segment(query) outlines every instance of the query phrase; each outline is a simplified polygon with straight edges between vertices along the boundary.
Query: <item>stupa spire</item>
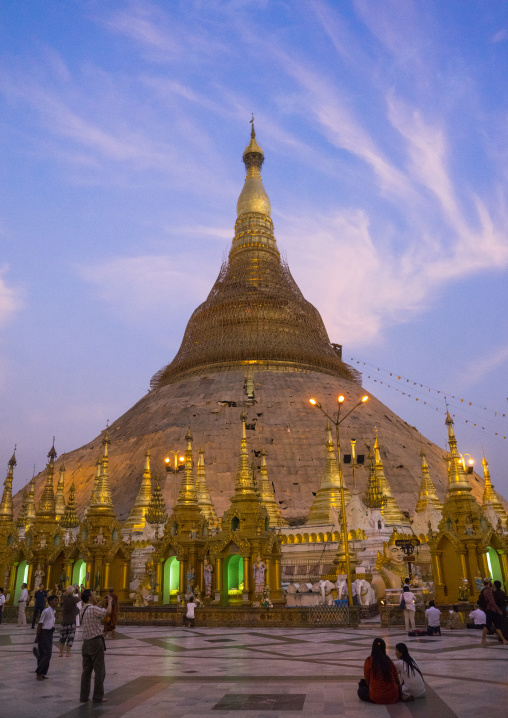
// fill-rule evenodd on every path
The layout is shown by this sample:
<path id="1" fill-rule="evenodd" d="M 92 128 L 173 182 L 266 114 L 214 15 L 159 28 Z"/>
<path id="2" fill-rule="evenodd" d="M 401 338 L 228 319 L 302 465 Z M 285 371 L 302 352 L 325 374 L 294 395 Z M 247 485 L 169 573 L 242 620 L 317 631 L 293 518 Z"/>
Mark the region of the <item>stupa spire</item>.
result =
<path id="1" fill-rule="evenodd" d="M 373 510 L 380 510 L 386 503 L 386 498 L 381 490 L 376 472 L 374 454 L 370 445 L 368 448 L 369 469 L 368 484 L 367 489 L 362 500 L 367 507 Z"/>
<path id="2" fill-rule="evenodd" d="M 253 480 L 251 468 L 247 449 L 246 426 L 246 416 L 243 410 L 241 415 L 242 427 L 241 447 L 235 481 L 235 496 L 242 496 L 257 497 Z"/>
<path id="3" fill-rule="evenodd" d="M 36 518 L 35 490 L 35 465 L 33 475 L 31 480 L 27 500 L 27 524 L 30 524 L 34 522 Z"/>
<path id="4" fill-rule="evenodd" d="M 375 471 L 377 482 L 385 501 L 381 511 L 385 521 L 388 526 L 404 525 L 405 526 L 409 525 L 409 520 L 404 515 L 397 504 L 385 475 L 377 435 L 374 444 Z"/>
<path id="5" fill-rule="evenodd" d="M 55 514 L 58 520 L 64 515 L 66 506 L 65 503 L 64 485 L 65 477 L 65 466 L 63 462 L 62 463 L 59 470 L 59 478 L 55 494 Z"/>
<path id="6" fill-rule="evenodd" d="M 334 518 L 341 510 L 341 498 L 342 484 L 341 475 L 337 461 L 330 423 L 327 421 L 326 430 L 326 457 L 321 479 L 320 487 L 317 492 L 309 512 L 306 523 L 308 525 L 334 524 Z M 345 487 L 344 491 L 346 505 L 351 497 L 350 491 Z"/>
<path id="7" fill-rule="evenodd" d="M 53 485 L 54 479 L 54 464 L 57 454 L 54 444 L 55 440 L 53 436 L 53 443 L 48 455 L 49 461 L 46 468 L 47 472 L 45 483 L 37 512 L 37 519 L 55 521 L 55 498 Z"/>
<path id="8" fill-rule="evenodd" d="M 61 524 L 64 528 L 68 529 L 72 529 L 78 527 L 80 522 L 77 513 L 76 509 L 75 496 L 75 486 L 73 481 L 70 488 L 67 504 L 63 515 L 61 519 Z"/>
<path id="9" fill-rule="evenodd" d="M 142 531 L 145 524 L 146 515 L 152 496 L 150 457 L 150 451 L 147 447 L 145 454 L 145 460 L 144 469 L 140 486 L 134 505 L 125 524 L 125 527 L 131 529 L 138 531 Z"/>
<path id="10" fill-rule="evenodd" d="M 95 481 L 91 499 L 87 513 L 87 517 L 100 515 L 101 516 L 115 518 L 115 514 L 109 480 L 108 461 L 108 449 L 110 442 L 108 429 L 106 428 L 105 434 L 102 441 L 104 448 L 102 458 L 98 463 L 97 468 L 98 474 Z"/>
<path id="11" fill-rule="evenodd" d="M 457 449 L 457 442 L 454 431 L 454 422 L 447 410 L 445 422 L 448 428 L 448 433 L 449 455 L 447 459 L 448 463 L 448 485 L 447 494 L 456 493 L 458 494 L 471 493 L 471 487 L 467 478 L 462 458 Z"/>
<path id="12" fill-rule="evenodd" d="M 192 506 L 197 505 L 197 497 L 196 484 L 193 473 L 192 439 L 193 439 L 190 428 L 189 428 L 185 437 L 187 443 L 187 447 L 185 453 L 185 461 L 183 475 L 177 502 L 177 506 Z"/>
<path id="13" fill-rule="evenodd" d="M 490 475 L 489 466 L 484 454 L 482 455 L 482 463 L 484 474 L 484 488 L 482 504 L 483 508 L 487 508 L 489 504 L 491 505 L 494 510 L 500 517 L 503 525 L 506 526 L 508 522 L 508 515 L 505 509 L 501 503 L 492 483 Z"/>
<path id="14" fill-rule="evenodd" d="M 168 517 L 165 504 L 159 482 L 158 476 L 156 474 L 149 505 L 146 512 L 145 518 L 148 523 L 152 525 L 159 524 L 157 525 L 165 524 Z"/>
<path id="15" fill-rule="evenodd" d="M 15 455 L 15 448 L 12 456 L 8 463 L 8 470 L 6 478 L 4 482 L 4 488 L 0 505 L 0 522 L 13 522 L 13 500 L 12 496 L 13 474 L 14 468 L 17 463 Z"/>
<path id="16" fill-rule="evenodd" d="M 332 346 L 319 313 L 302 295 L 285 263 L 281 261 L 275 237 L 269 198 L 264 188 L 260 172 L 264 159 L 264 153 L 258 142 L 252 121 L 251 138 L 243 154 L 246 171 L 245 182 L 237 203 L 237 217 L 234 236 L 229 254 L 206 301 L 195 310 L 187 326 L 181 346 L 173 362 L 162 369 L 152 378 L 151 387 L 156 388 L 175 381 L 186 375 L 243 369 L 247 363 L 252 370 L 316 370 L 358 382 L 357 374 L 347 366 Z"/>
<path id="17" fill-rule="evenodd" d="M 28 493 L 26 487 L 23 491 L 22 498 L 22 502 L 19 515 L 16 521 L 16 526 L 19 528 L 26 528 L 28 523 L 27 514 L 27 505 Z"/>
<path id="18" fill-rule="evenodd" d="M 259 470 L 260 478 L 258 484 L 258 490 L 260 498 L 262 504 L 267 510 L 269 518 L 270 526 L 286 526 L 289 524 L 282 517 L 278 506 L 275 499 L 274 491 L 268 476 L 268 472 L 266 460 L 266 453 L 264 447 L 261 450 L 261 461 Z"/>
<path id="19" fill-rule="evenodd" d="M 421 513 L 430 507 L 440 511 L 442 510 L 442 506 L 431 478 L 425 454 L 422 449 L 420 453 L 422 460 L 422 467 L 421 471 L 422 477 L 420 488 L 419 496 L 415 510 L 417 513 Z"/>
<path id="20" fill-rule="evenodd" d="M 205 465 L 204 460 L 204 452 L 201 447 L 198 452 L 198 459 L 196 485 L 198 504 L 199 508 L 206 518 L 210 526 L 214 526 L 218 525 L 218 521 L 214 505 L 213 505 L 206 481 Z"/>

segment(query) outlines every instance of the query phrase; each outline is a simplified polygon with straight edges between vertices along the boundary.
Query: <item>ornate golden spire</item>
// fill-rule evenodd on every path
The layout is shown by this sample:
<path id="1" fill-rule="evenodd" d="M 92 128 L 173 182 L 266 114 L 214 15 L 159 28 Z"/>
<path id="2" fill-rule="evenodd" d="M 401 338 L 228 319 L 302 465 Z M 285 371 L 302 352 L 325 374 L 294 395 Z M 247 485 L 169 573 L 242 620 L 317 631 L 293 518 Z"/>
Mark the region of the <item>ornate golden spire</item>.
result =
<path id="1" fill-rule="evenodd" d="M 175 381 L 185 375 L 225 371 L 248 366 L 256 371 L 275 369 L 320 371 L 358 382 L 358 376 L 341 359 L 332 346 L 319 313 L 301 294 L 286 264 L 281 261 L 270 216 L 270 203 L 261 179 L 260 170 L 264 156 L 252 129 L 250 142 L 243 155 L 247 173 L 244 186 L 238 201 L 235 233 L 227 262 L 223 264 L 218 277 L 206 301 L 195 310 L 187 326 L 181 346 L 173 361 L 152 377 L 151 386 L 155 388 Z"/>
<path id="2" fill-rule="evenodd" d="M 108 449 L 110 442 L 108 429 L 106 429 L 104 437 L 102 441 L 104 448 L 102 458 L 100 462 L 100 468 L 98 465 L 99 474 L 96 478 L 88 511 L 86 517 L 101 515 L 101 516 L 115 518 L 112 496 L 109 482 L 108 461 Z"/>
<path id="3" fill-rule="evenodd" d="M 77 514 L 75 500 L 75 487 L 74 482 L 71 485 L 67 503 L 65 510 L 60 522 L 63 527 L 67 529 L 71 529 L 75 528 L 79 526 L 79 518 Z"/>
<path id="4" fill-rule="evenodd" d="M 184 470 L 177 502 L 177 506 L 192 506 L 197 505 L 197 496 L 196 485 L 193 473 L 192 442 L 192 434 L 189 428 L 186 435 L 187 447 L 185 453 L 185 459 Z"/>
<path id="5" fill-rule="evenodd" d="M 258 485 L 258 490 L 262 504 L 267 510 L 269 516 L 270 526 L 286 526 L 289 524 L 282 517 L 278 506 L 275 499 L 274 491 L 268 476 L 266 460 L 266 453 L 263 447 L 261 451 L 260 478 Z"/>
<path id="6" fill-rule="evenodd" d="M 12 496 L 13 474 L 13 470 L 17 463 L 14 450 L 13 454 L 8 463 L 8 472 L 4 484 L 4 488 L 0 505 L 0 522 L 13 522 L 13 501 Z"/>
<path id="7" fill-rule="evenodd" d="M 90 506 L 95 503 L 95 498 L 96 494 L 99 484 L 102 466 L 102 462 L 101 458 L 98 458 L 96 464 L 96 468 L 92 490 L 90 498 L 85 507 L 84 516 L 87 516 Z"/>
<path id="8" fill-rule="evenodd" d="M 55 519 L 55 498 L 53 485 L 54 477 L 54 464 L 57 454 L 54 445 L 54 437 L 53 439 L 53 443 L 48 455 L 48 459 L 46 480 L 37 511 L 37 520 L 54 521 Z"/>
<path id="9" fill-rule="evenodd" d="M 375 467 L 375 472 L 378 485 L 385 500 L 385 503 L 381 510 L 385 523 L 389 526 L 400 525 L 409 526 L 409 520 L 404 515 L 400 509 L 393 495 L 390 487 L 385 475 L 377 435 L 374 445 Z"/>
<path id="10" fill-rule="evenodd" d="M 431 479 L 428 465 L 426 461 L 425 453 L 421 450 L 420 454 L 422 458 L 422 469 L 421 471 L 422 477 L 419 496 L 415 510 L 417 513 L 421 513 L 426 510 L 429 506 L 439 511 L 442 511 L 442 504 L 439 499 L 434 485 Z"/>
<path id="11" fill-rule="evenodd" d="M 218 526 L 218 521 L 214 506 L 207 486 L 205 473 L 204 452 L 202 448 L 200 448 L 198 454 L 197 476 L 196 483 L 197 497 L 199 508 L 204 515 L 211 526 Z"/>
<path id="12" fill-rule="evenodd" d="M 165 524 L 168 518 L 165 504 L 159 484 L 158 476 L 156 474 L 149 505 L 145 517 L 147 522 L 152 525 L 159 524 Z"/>
<path id="13" fill-rule="evenodd" d="M 65 504 L 64 484 L 65 476 L 65 466 L 62 461 L 59 472 L 59 478 L 55 495 L 55 514 L 58 521 L 61 518 L 65 512 L 66 505 Z"/>
<path id="14" fill-rule="evenodd" d="M 367 507 L 373 510 L 381 510 L 386 503 L 386 499 L 379 485 L 378 476 L 377 478 L 374 456 L 371 447 L 368 447 L 369 469 L 368 486 L 366 491 L 362 500 Z"/>
<path id="15" fill-rule="evenodd" d="M 240 455 L 235 480 L 235 496 L 247 496 L 251 498 L 257 497 L 253 480 L 252 473 L 247 449 L 246 428 L 246 416 L 243 410 L 241 415 L 242 427 L 242 433 Z"/>
<path id="16" fill-rule="evenodd" d="M 27 514 L 27 505 L 28 493 L 25 487 L 23 491 L 21 509 L 20 507 L 20 512 L 16 521 L 16 526 L 19 528 L 26 528 L 28 523 Z"/>
<path id="17" fill-rule="evenodd" d="M 30 524 L 34 522 L 36 518 L 35 490 L 35 466 L 33 476 L 30 482 L 30 486 L 28 494 L 27 503 L 27 524 Z"/>
<path id="18" fill-rule="evenodd" d="M 308 525 L 330 525 L 334 523 L 334 518 L 341 510 L 341 490 L 342 485 L 340 472 L 335 453 L 334 443 L 332 439 L 331 426 L 328 422 L 325 430 L 327 435 L 326 446 L 326 459 L 321 478 L 320 487 L 317 492 L 309 512 L 306 523 Z M 348 503 L 351 497 L 350 491 L 345 486 L 345 502 Z"/>
<path id="19" fill-rule="evenodd" d="M 139 491 L 128 518 L 125 523 L 125 527 L 137 531 L 142 531 L 145 525 L 146 514 L 152 497 L 151 480 L 150 455 L 149 448 L 145 453 L 145 464 Z"/>
<path id="20" fill-rule="evenodd" d="M 492 483 L 489 470 L 489 466 L 484 454 L 483 453 L 482 462 L 484 473 L 485 486 L 484 489 L 482 505 L 485 509 L 490 504 L 494 510 L 500 517 L 503 525 L 506 526 L 508 521 L 508 515 L 505 509 L 501 503 Z"/>
<path id="21" fill-rule="evenodd" d="M 456 494 L 470 494 L 472 490 L 466 475 L 462 458 L 458 452 L 456 438 L 454 432 L 454 422 L 447 410 L 445 422 L 448 428 L 448 440 L 450 452 L 447 459 L 448 463 L 448 485 L 447 494 L 455 493 Z"/>

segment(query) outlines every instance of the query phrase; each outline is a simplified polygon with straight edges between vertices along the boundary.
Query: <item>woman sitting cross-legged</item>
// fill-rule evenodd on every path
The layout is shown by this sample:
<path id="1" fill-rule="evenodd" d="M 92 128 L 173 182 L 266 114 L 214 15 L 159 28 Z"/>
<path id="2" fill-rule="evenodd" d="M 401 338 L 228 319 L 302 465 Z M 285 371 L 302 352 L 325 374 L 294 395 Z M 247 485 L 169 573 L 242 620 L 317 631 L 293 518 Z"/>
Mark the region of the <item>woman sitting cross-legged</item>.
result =
<path id="1" fill-rule="evenodd" d="M 410 655 L 406 644 L 402 643 L 397 643 L 395 652 L 397 658 L 395 665 L 398 672 L 399 681 L 401 685 L 401 700 L 408 701 L 425 696 L 425 686 L 422 674 L 416 662 Z"/>
<path id="2" fill-rule="evenodd" d="M 394 664 L 386 654 L 386 645 L 384 640 L 380 638 L 376 638 L 373 642 L 371 655 L 366 660 L 364 666 L 364 674 L 365 678 L 360 681 L 358 691 L 358 695 L 361 700 L 378 704 L 391 704 L 396 703 L 399 699 L 399 682 L 397 670 Z"/>

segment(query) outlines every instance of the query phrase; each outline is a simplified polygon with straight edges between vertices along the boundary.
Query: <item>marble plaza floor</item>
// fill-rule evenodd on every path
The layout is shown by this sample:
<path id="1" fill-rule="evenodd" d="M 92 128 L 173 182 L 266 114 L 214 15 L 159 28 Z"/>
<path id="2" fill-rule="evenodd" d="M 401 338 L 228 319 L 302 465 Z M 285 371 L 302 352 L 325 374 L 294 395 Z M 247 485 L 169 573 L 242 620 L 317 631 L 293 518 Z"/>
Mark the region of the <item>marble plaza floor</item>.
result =
<path id="1" fill-rule="evenodd" d="M 79 628 L 71 658 L 58 658 L 57 637 L 47 681 L 37 682 L 34 674 L 35 660 L 32 654 L 33 630 L 3 623 L 0 627 L 0 715 L 4 718 L 157 718 L 194 718 L 242 715 L 247 717 L 334 716 L 378 718 L 467 718 L 486 714 L 506 715 L 508 702 L 508 650 L 489 637 L 489 648 L 481 647 L 479 633 L 475 631 L 444 632 L 441 638 L 410 638 L 401 630 L 368 626 L 355 630 L 299 629 L 270 629 L 262 630 L 215 628 L 119 627 L 116 638 L 107 643 L 106 704 L 79 704 L 80 658 L 81 638 Z M 396 642 L 405 641 L 419 664 L 427 682 L 427 698 L 386 707 L 361 703 L 356 696 L 357 683 L 373 640 L 378 634 L 386 639 L 392 658 Z"/>

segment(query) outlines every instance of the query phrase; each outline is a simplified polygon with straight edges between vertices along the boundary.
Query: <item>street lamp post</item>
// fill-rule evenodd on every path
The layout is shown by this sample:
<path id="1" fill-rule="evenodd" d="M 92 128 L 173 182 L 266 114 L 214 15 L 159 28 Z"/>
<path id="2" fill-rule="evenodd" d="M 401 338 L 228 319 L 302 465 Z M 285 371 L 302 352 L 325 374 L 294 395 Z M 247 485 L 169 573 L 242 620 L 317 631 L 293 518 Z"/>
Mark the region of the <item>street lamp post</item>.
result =
<path id="1" fill-rule="evenodd" d="M 169 451 L 168 454 L 172 454 L 174 458 L 174 467 L 171 466 L 171 460 L 169 456 L 166 456 L 165 460 L 166 476 L 173 471 L 175 475 L 174 490 L 174 506 L 176 506 L 177 500 L 177 474 L 179 467 L 178 462 L 182 463 L 185 461 L 185 457 L 181 455 L 183 453 L 179 451 Z"/>
<path id="2" fill-rule="evenodd" d="M 345 486 L 342 467 L 340 440 L 340 425 L 350 414 L 367 401 L 369 397 L 367 395 L 363 396 L 351 410 L 341 418 L 341 407 L 346 398 L 342 394 L 337 397 L 338 407 L 336 418 L 334 419 L 327 413 L 316 399 L 310 398 L 310 403 L 317 408 L 334 424 L 336 433 L 336 448 L 338 461 L 339 475 L 341 486 L 341 509 L 342 539 L 346 568 L 346 577 L 348 592 L 348 605 L 353 606 L 350 560 L 347 523 L 345 501 Z"/>

